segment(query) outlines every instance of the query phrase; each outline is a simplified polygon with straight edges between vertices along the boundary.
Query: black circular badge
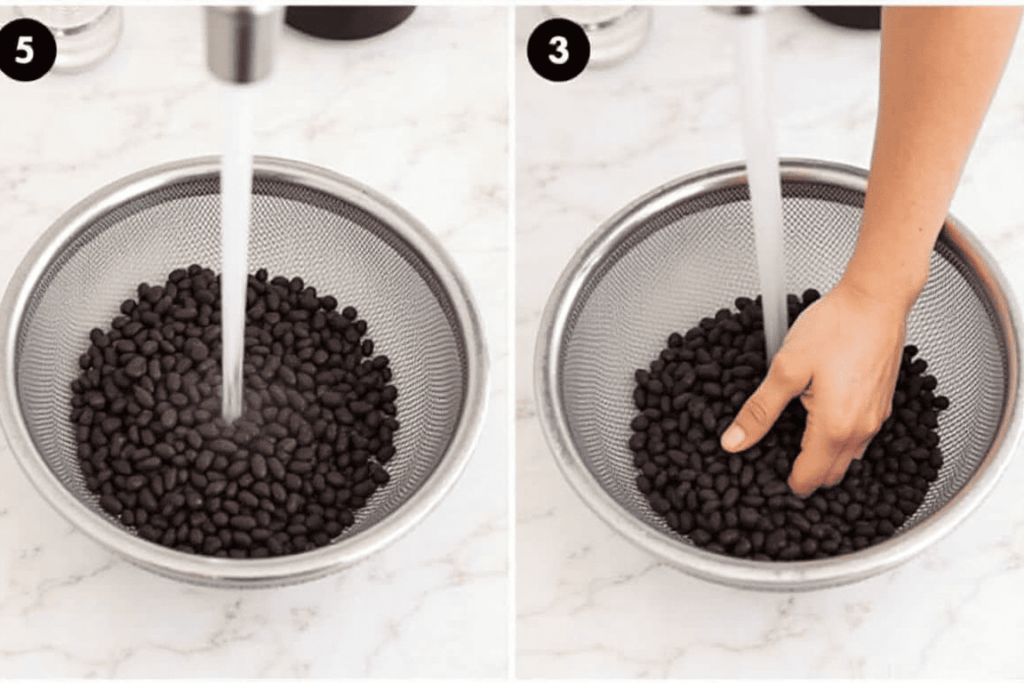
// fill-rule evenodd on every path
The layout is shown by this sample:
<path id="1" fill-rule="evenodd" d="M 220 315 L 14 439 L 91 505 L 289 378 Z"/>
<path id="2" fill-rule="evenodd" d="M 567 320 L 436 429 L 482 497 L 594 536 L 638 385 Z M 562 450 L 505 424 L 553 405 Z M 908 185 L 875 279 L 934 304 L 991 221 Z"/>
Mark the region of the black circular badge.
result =
<path id="1" fill-rule="evenodd" d="M 37 80 L 49 72 L 56 60 L 57 46 L 52 32 L 41 22 L 26 17 L 11 21 L 0 29 L 0 71 L 12 79 L 25 82 Z"/>
<path id="2" fill-rule="evenodd" d="M 538 25 L 530 35 L 527 46 L 527 54 L 529 62 L 536 73 L 547 80 L 558 82 L 570 81 L 584 71 L 590 57 L 590 42 L 585 32 L 578 24 L 563 18 L 552 18 Z"/>

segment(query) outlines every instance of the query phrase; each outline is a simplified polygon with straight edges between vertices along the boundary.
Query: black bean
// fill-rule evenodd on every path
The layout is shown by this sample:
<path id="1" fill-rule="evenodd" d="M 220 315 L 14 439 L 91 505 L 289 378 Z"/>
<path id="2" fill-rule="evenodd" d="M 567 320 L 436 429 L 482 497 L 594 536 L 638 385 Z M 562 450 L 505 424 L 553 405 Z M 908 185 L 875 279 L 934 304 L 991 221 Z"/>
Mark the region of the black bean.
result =
<path id="1" fill-rule="evenodd" d="M 701 380 L 710 381 L 716 380 L 720 377 L 721 369 L 719 365 L 713 362 L 708 362 L 694 366 L 694 372 L 697 378 Z"/>
<path id="2" fill-rule="evenodd" d="M 719 542 L 725 547 L 732 547 L 741 537 L 741 532 L 734 528 L 727 528 L 720 532 L 717 537 Z"/>
<path id="3" fill-rule="evenodd" d="M 185 495 L 185 503 L 190 509 L 197 510 L 203 507 L 204 498 L 201 494 L 193 489 L 189 489 Z"/>
<path id="4" fill-rule="evenodd" d="M 208 483 L 204 490 L 204 495 L 211 497 L 219 496 L 227 487 L 227 480 L 215 480 Z"/>
<path id="5" fill-rule="evenodd" d="M 160 414 L 160 424 L 167 430 L 171 430 L 177 425 L 178 419 L 178 412 L 173 408 L 168 408 Z"/>
<path id="6" fill-rule="evenodd" d="M 112 494 L 106 494 L 100 498 L 100 504 L 102 508 L 113 515 L 117 515 L 121 513 L 123 509 L 123 505 L 119 499 Z"/>
<path id="7" fill-rule="evenodd" d="M 135 386 L 133 390 L 133 395 L 137 403 L 142 407 L 148 409 L 154 408 L 156 403 L 152 393 L 141 386 Z"/>
<path id="8" fill-rule="evenodd" d="M 765 538 L 765 552 L 770 556 L 774 556 L 778 554 L 786 544 L 786 532 L 782 529 L 777 529 L 769 533 Z"/>
<path id="9" fill-rule="evenodd" d="M 99 505 L 129 526 L 135 525 L 141 537 L 186 551 L 227 556 L 265 556 L 297 552 L 325 543 L 355 521 L 352 512 L 391 477 L 381 466 L 396 454 L 391 440 L 398 427 L 390 362 L 386 356 L 373 356 L 373 342 L 361 338 L 368 326 L 350 307 L 337 314 L 337 300 L 319 297 L 298 278 L 273 278 L 261 269 L 249 282 L 250 325 L 246 329 L 246 402 L 250 412 L 232 428 L 218 421 L 217 346 L 219 341 L 217 280 L 213 272 L 195 265 L 173 271 L 165 286 L 139 285 L 139 302 L 125 301 L 109 335 L 98 327 L 89 332 L 92 348 L 79 360 L 83 372 L 72 384 L 72 405 L 85 484 L 102 499 Z M 270 513 L 319 518 L 296 538 L 272 536 Z M 229 515 L 240 517 L 239 503 L 254 511 L 258 529 L 229 529 Z M 187 520 L 186 515 L 210 513 L 216 518 Z M 353 465 L 358 496 L 348 488 Z M 667 484 L 667 473 L 658 472 L 658 486 Z M 667 393 L 674 384 L 667 377 L 660 388 Z M 100 367 L 123 368 L 114 375 Z M 288 526 L 288 516 L 272 523 Z"/>
<path id="10" fill-rule="evenodd" d="M 689 537 L 695 545 L 703 547 L 704 546 L 711 542 L 712 536 L 708 531 L 703 528 L 699 528 L 689 533 Z"/>
<path id="11" fill-rule="evenodd" d="M 192 338 L 185 344 L 185 351 L 192 360 L 199 362 L 206 360 L 210 354 L 209 349 L 200 339 Z"/>
<path id="12" fill-rule="evenodd" d="M 238 449 L 238 445 L 232 441 L 227 439 L 215 439 L 208 444 L 209 449 L 215 453 L 228 454 L 234 454 Z"/>
<path id="13" fill-rule="evenodd" d="M 249 470 L 249 462 L 246 460 L 236 460 L 229 465 L 226 472 L 226 476 L 230 479 L 236 479 Z"/>
<path id="14" fill-rule="evenodd" d="M 648 367 L 635 372 L 637 410 L 628 427 L 636 466 L 642 474 L 635 480 L 656 513 L 664 515 L 671 528 L 709 550 L 760 560 L 812 559 L 850 552 L 884 539 L 917 510 L 931 482 L 937 479 L 942 460 L 937 432 L 938 412 L 948 407 L 948 398 L 933 396 L 939 382 L 925 373 L 927 366 L 913 347 L 906 347 L 893 401 L 893 413 L 867 448 L 865 459 L 853 462 L 840 486 L 820 490 L 805 500 L 791 493 L 787 480 L 799 447 L 807 413 L 797 401 L 790 404 L 758 446 L 736 454 L 723 453 L 717 439 L 754 390 L 766 371 L 760 302 L 742 298 L 737 301 L 738 314 L 724 308 L 684 333 L 671 333 L 668 344 Z M 787 296 L 790 322 L 821 295 L 809 289 L 801 297 Z"/>
<path id="15" fill-rule="evenodd" d="M 250 531 L 256 527 L 256 522 L 255 518 L 249 515 L 235 515 L 230 518 L 230 524 L 233 528 L 245 531 Z"/>
<path id="16" fill-rule="evenodd" d="M 908 516 L 912 514 L 916 511 L 918 504 L 912 501 L 906 499 L 902 499 L 896 502 L 896 506 L 901 512 Z"/>
<path id="17" fill-rule="evenodd" d="M 161 468 L 162 463 L 159 457 L 155 456 L 151 456 L 135 463 L 134 467 L 137 472 L 151 472 Z"/>
<path id="18" fill-rule="evenodd" d="M 727 508 L 733 508 L 736 504 L 740 496 L 740 492 L 738 488 L 732 487 L 726 490 L 722 497 L 722 503 Z"/>
<path id="19" fill-rule="evenodd" d="M 804 515 L 799 512 L 792 512 L 786 517 L 792 527 L 797 529 L 802 533 L 809 533 L 812 527 L 811 523 Z"/>
<path id="20" fill-rule="evenodd" d="M 650 479 L 642 474 L 637 477 L 636 482 L 637 487 L 640 491 L 642 493 L 646 495 L 650 493 L 654 489 Z"/>
<path id="21" fill-rule="evenodd" d="M 740 502 L 746 505 L 754 508 L 758 508 L 766 503 L 766 499 L 762 496 L 758 495 L 748 495 L 750 494 L 740 497 Z"/>
<path id="22" fill-rule="evenodd" d="M 349 404 L 350 411 L 355 415 L 361 416 L 366 414 L 373 410 L 373 406 L 369 403 L 365 401 L 354 401 Z"/>
<path id="23" fill-rule="evenodd" d="M 286 385 L 293 386 L 297 383 L 297 378 L 295 373 L 292 369 L 285 365 L 282 365 L 278 371 L 278 375 Z"/>
<path id="24" fill-rule="evenodd" d="M 268 471 L 268 467 L 267 462 L 264 456 L 258 453 L 257 453 L 252 456 L 250 468 L 254 477 L 261 480 L 266 478 Z"/>
<path id="25" fill-rule="evenodd" d="M 255 494 L 245 490 L 239 492 L 237 497 L 239 502 L 244 505 L 248 506 L 251 508 L 255 508 L 259 506 L 259 500 Z"/>
<path id="26" fill-rule="evenodd" d="M 145 375 L 148 369 L 146 358 L 142 356 L 134 356 L 125 367 L 124 370 L 125 375 L 133 379 L 138 379 Z"/>
<path id="27" fill-rule="evenodd" d="M 377 487 L 376 483 L 372 481 L 363 481 L 352 488 L 353 493 L 357 496 L 365 497 L 371 494 Z"/>
<path id="28" fill-rule="evenodd" d="M 670 503 L 663 497 L 657 493 L 653 493 L 649 498 L 649 502 L 653 510 L 659 514 L 663 515 L 671 509 Z M 353 489 L 359 495 L 358 489 L 364 485 L 360 484 Z"/>
<path id="29" fill-rule="evenodd" d="M 856 521 L 861 518 L 862 510 L 861 504 L 856 503 L 852 503 L 847 506 L 845 513 L 845 519 L 850 522 Z"/>
<path id="30" fill-rule="evenodd" d="M 724 520 L 722 514 L 717 509 L 708 514 L 707 525 L 707 529 L 713 533 L 716 533 L 720 531 L 723 525 Z"/>
<path id="31" fill-rule="evenodd" d="M 798 543 L 792 542 L 786 545 L 778 554 L 778 559 L 786 561 L 799 558 L 802 552 L 801 547 Z"/>
<path id="32" fill-rule="evenodd" d="M 286 489 L 280 482 L 273 482 L 270 487 L 270 491 L 271 497 L 274 502 L 279 504 L 283 503 L 287 500 L 288 496 Z"/>
<path id="33" fill-rule="evenodd" d="M 128 491 L 138 491 L 148 484 L 148 478 L 144 475 L 139 474 L 127 477 L 124 484 L 124 489 Z"/>
<path id="34" fill-rule="evenodd" d="M 876 532 L 876 524 L 872 522 L 862 521 L 857 521 L 853 527 L 853 533 L 858 536 L 862 536 L 866 538 L 870 538 L 874 536 Z"/>

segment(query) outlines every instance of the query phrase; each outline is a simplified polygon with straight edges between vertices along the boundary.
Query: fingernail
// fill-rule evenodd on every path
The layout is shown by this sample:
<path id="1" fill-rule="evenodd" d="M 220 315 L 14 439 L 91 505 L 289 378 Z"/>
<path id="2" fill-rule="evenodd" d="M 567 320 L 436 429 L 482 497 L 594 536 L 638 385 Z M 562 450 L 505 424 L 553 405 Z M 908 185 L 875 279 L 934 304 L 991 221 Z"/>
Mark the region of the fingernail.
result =
<path id="1" fill-rule="evenodd" d="M 722 447 L 727 450 L 736 451 L 743 441 L 745 436 L 743 431 L 738 425 L 731 425 L 723 434 L 721 438 Z"/>

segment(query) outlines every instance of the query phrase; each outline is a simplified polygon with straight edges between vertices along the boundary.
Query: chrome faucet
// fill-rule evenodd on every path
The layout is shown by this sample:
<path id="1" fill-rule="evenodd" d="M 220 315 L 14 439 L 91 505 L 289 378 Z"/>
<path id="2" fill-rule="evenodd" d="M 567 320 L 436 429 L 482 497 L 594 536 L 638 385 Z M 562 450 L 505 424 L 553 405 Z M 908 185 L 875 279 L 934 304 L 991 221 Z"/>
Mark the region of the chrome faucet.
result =
<path id="1" fill-rule="evenodd" d="M 278 38 L 284 18 L 283 7 L 263 6 L 213 6 L 205 8 L 207 63 L 209 70 L 218 78 L 226 82 L 243 84 L 262 80 L 271 72 Z"/>

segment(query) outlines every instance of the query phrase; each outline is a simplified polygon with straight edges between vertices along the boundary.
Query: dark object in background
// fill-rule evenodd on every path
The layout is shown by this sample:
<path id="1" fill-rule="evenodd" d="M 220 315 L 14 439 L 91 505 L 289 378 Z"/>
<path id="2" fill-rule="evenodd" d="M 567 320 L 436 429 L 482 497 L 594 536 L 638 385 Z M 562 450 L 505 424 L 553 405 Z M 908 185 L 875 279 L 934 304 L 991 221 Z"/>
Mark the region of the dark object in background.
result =
<path id="1" fill-rule="evenodd" d="M 101 507 L 144 539 L 189 553 L 236 558 L 289 555 L 325 546 L 355 522 L 356 513 L 391 477 L 383 467 L 394 455 L 393 435 L 399 429 L 389 358 L 375 353 L 364 322 L 353 307 L 340 308 L 333 296 L 320 296 L 300 278 L 269 277 L 264 268 L 249 276 L 244 386 L 246 412 L 230 426 L 220 418 L 220 336 L 219 281 L 212 270 L 195 265 L 172 272 L 162 286 L 139 285 L 137 298 L 124 301 L 109 330 L 92 329 L 91 344 L 79 361 L 82 373 L 72 384 L 72 421 L 75 425 L 79 463 L 86 488 L 97 496 Z"/>
<path id="2" fill-rule="evenodd" d="M 807 10 L 819 18 L 829 23 L 847 28 L 865 30 L 879 30 L 881 23 L 881 7 L 875 6 L 805 6 Z"/>
<path id="3" fill-rule="evenodd" d="M 312 36 L 331 40 L 355 40 L 368 38 L 384 33 L 405 21 L 414 12 L 415 6 L 290 6 L 286 8 L 285 22 L 297 30 Z"/>
<path id="4" fill-rule="evenodd" d="M 636 485 L 655 513 L 665 518 L 668 526 L 705 550 L 761 561 L 819 559 L 849 553 L 886 540 L 916 512 L 944 462 L 936 430 L 938 413 L 950 406 L 947 398 L 933 394 L 938 384 L 913 346 L 905 346 L 890 417 L 870 443 L 862 459 L 853 461 L 839 486 L 819 489 L 803 500 L 791 492 L 787 480 L 800 449 L 807 413 L 798 399 L 791 402 L 766 436 L 756 446 L 736 454 L 723 451 L 718 439 L 767 372 L 760 301 L 741 298 L 736 300 L 737 313 L 725 308 L 684 334 L 673 333 L 657 359 L 646 369 L 637 369 L 634 402 L 640 412 L 632 419 L 629 445 L 637 472 Z M 787 297 L 789 324 L 820 295 L 809 289 L 801 298 L 791 295 Z"/>

